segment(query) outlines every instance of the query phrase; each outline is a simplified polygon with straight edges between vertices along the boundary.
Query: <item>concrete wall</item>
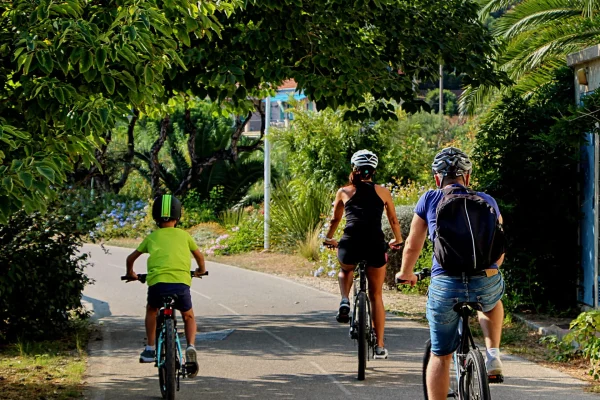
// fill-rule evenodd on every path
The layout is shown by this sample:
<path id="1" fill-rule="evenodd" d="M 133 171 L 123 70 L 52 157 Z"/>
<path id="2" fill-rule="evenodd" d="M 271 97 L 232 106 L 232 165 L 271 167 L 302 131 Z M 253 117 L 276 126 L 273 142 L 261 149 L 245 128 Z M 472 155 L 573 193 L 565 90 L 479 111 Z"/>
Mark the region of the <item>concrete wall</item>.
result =
<path id="1" fill-rule="evenodd" d="M 600 45 L 596 45 L 585 49 L 579 52 L 570 54 L 567 57 L 567 65 L 574 69 L 575 89 L 576 102 L 579 104 L 581 96 L 594 91 L 600 87 Z M 577 71 L 584 68 L 587 78 L 587 85 L 581 84 L 580 83 L 577 77 Z"/>

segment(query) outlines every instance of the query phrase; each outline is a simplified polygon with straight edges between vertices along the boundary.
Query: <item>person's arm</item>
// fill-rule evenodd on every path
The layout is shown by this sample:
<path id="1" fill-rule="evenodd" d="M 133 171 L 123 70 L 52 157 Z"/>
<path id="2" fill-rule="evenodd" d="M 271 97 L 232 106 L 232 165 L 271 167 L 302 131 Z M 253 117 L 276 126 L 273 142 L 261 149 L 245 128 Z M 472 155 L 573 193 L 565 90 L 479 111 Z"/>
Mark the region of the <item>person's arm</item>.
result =
<path id="1" fill-rule="evenodd" d="M 344 211 L 344 204 L 342 198 L 342 194 L 343 190 L 341 187 L 336 194 L 335 199 L 333 203 L 333 214 L 328 231 L 326 235 L 325 241 L 328 245 L 337 246 L 337 241 L 333 237 L 342 219 Z"/>
<path id="2" fill-rule="evenodd" d="M 199 276 L 205 273 L 206 271 L 205 263 L 203 254 L 202 254 L 198 248 L 191 252 L 198 266 L 195 272 L 196 272 L 196 276 Z"/>
<path id="3" fill-rule="evenodd" d="M 387 188 L 382 187 L 378 187 L 381 191 L 381 192 L 386 210 L 386 214 L 391 228 L 394 235 L 394 239 L 389 243 L 391 247 L 399 246 L 403 241 L 401 232 L 401 228 L 398 220 L 393 199 L 390 192 Z"/>
<path id="4" fill-rule="evenodd" d="M 504 252 L 496 262 L 496 264 L 499 268 L 503 263 L 505 258 L 505 254 Z M 501 225 L 502 223 L 503 225 L 503 219 L 501 215 L 500 215 L 498 219 Z"/>
<path id="5" fill-rule="evenodd" d="M 127 257 L 126 262 L 126 269 L 127 267 L 126 275 L 127 277 L 133 279 L 131 280 L 136 280 L 138 279 L 137 275 L 134 271 L 133 266 L 134 268 L 134 262 L 143 254 L 137 250 L 135 250 Z"/>
<path id="6" fill-rule="evenodd" d="M 396 275 L 396 279 L 407 281 L 413 286 L 417 283 L 417 278 L 414 272 L 414 267 L 419 257 L 427 236 L 427 222 L 416 214 L 415 214 L 411 223 L 410 233 L 409 233 L 403 253 L 401 270 Z"/>

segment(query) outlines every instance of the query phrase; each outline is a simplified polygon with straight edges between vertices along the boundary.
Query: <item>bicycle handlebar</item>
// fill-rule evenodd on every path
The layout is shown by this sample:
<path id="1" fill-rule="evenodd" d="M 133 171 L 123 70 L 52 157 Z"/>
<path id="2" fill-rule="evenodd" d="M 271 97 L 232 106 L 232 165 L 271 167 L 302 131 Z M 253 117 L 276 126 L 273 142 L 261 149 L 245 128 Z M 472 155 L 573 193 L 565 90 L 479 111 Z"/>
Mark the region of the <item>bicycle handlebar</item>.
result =
<path id="1" fill-rule="evenodd" d="M 420 281 L 426 278 L 431 276 L 431 270 L 428 268 L 426 268 L 414 274 L 417 276 L 417 281 Z M 410 281 L 406 280 L 395 279 L 395 283 L 398 284 L 408 283 Z"/>
<path id="2" fill-rule="evenodd" d="M 147 274 L 137 274 L 138 279 L 136 280 L 142 283 L 146 283 Z M 130 282 L 131 281 L 135 281 L 135 279 L 131 279 L 130 277 L 125 276 L 121 276 L 121 280 L 124 281 Z M 197 277 L 200 278 L 203 276 L 207 276 L 209 271 L 205 271 L 204 273 Z M 190 271 L 190 274 L 192 278 L 196 277 L 195 275 L 195 271 Z"/>

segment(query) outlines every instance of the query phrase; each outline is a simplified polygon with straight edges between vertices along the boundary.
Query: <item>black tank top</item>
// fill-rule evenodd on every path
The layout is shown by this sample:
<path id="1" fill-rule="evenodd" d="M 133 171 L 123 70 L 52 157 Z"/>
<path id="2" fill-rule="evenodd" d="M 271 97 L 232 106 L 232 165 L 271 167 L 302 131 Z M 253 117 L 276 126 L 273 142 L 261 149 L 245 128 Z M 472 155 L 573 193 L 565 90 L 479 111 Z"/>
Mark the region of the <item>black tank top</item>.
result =
<path id="1" fill-rule="evenodd" d="M 344 231 L 344 236 L 370 242 L 383 240 L 384 236 L 381 222 L 384 209 L 384 203 L 379 196 L 376 191 L 374 183 L 370 182 L 362 182 L 357 184 L 355 193 L 345 204 L 346 225 Z"/>

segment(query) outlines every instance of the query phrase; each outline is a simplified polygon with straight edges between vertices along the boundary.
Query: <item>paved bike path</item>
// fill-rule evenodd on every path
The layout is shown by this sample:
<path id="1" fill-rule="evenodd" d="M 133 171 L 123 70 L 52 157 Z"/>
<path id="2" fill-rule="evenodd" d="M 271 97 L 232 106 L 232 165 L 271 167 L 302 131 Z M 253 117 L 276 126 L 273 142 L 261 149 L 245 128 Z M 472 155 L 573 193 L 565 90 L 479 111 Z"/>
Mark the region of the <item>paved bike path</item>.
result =
<path id="1" fill-rule="evenodd" d="M 356 381 L 356 346 L 348 337 L 348 328 L 336 323 L 334 317 L 339 299 L 335 296 L 282 278 L 215 263 L 208 262 L 209 278 L 192 280 L 192 296 L 199 332 L 204 333 L 232 329 L 236 330 L 222 341 L 201 341 L 197 343 L 200 367 L 199 376 L 193 380 L 182 380 L 181 391 L 177 393 L 177 399 L 233 399 L 237 398 L 342 399 L 353 398 L 376 399 L 422 399 L 421 376 L 421 362 L 423 347 L 429 331 L 422 325 L 389 314 L 386 329 L 386 344 L 390 352 L 390 359 L 371 361 L 368 366 L 366 381 Z M 160 399 L 156 369 L 150 364 L 138 364 L 138 356 L 144 342 L 143 318 L 145 307 L 146 286 L 135 282 L 126 284 L 120 281 L 129 249 L 110 247 L 108 255 L 98 246 L 86 245 L 83 250 L 91 253 L 94 265 L 86 271 L 96 282 L 84 291 L 84 298 L 94 309 L 101 324 L 101 340 L 91 340 L 86 398 L 96 400 L 127 399 Z M 595 395 L 584 392 L 582 383 L 559 372 L 513 357 L 504 356 L 507 384 L 492 386 L 492 398 L 497 399 L 590 399 L 598 399 Z M 136 272 L 145 272 L 145 259 L 136 262 Z"/>

